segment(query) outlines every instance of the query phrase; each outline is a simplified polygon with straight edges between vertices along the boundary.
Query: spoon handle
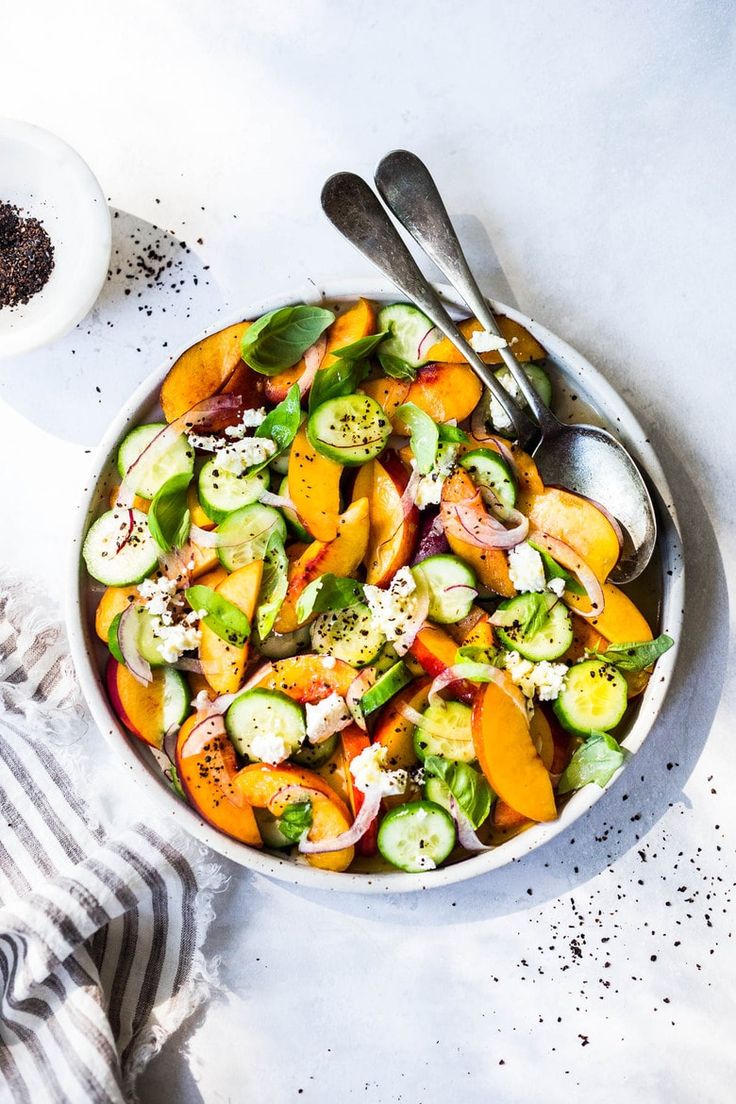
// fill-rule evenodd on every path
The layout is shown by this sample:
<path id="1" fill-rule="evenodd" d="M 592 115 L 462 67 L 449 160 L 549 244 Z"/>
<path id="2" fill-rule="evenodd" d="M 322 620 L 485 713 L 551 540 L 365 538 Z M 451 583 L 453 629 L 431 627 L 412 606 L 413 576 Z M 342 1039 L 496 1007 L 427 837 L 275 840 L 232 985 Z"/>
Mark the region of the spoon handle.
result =
<path id="1" fill-rule="evenodd" d="M 411 151 L 397 150 L 388 154 L 379 164 L 375 177 L 377 189 L 387 206 L 437 266 L 460 295 L 486 331 L 502 337 L 496 320 L 471 271 L 435 182 L 424 163 Z M 499 351 L 504 362 L 540 425 L 543 437 L 559 429 L 558 421 L 542 401 L 510 349 L 507 345 Z"/>
<path id="2" fill-rule="evenodd" d="M 372 190 L 362 178 L 352 173 L 339 173 L 330 177 L 325 184 L 321 196 L 323 210 L 332 223 L 352 244 L 378 267 L 430 320 L 453 344 L 501 405 L 512 423 L 521 447 L 527 448 L 540 437 L 537 426 L 513 400 L 465 339 L 450 317 L 437 294 L 419 269 L 413 257 Z"/>

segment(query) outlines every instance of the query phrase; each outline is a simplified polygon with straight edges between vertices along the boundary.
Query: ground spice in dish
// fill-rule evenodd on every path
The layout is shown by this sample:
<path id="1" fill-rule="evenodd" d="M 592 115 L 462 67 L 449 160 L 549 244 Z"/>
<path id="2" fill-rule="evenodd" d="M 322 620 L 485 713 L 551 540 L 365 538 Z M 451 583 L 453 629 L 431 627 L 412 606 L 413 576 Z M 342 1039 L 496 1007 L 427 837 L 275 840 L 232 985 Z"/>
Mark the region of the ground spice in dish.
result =
<path id="1" fill-rule="evenodd" d="M 24 217 L 18 208 L 6 202 L 0 201 L 0 309 L 25 304 L 46 285 L 54 266 L 54 248 L 47 232 L 39 220 L 31 217 Z"/>

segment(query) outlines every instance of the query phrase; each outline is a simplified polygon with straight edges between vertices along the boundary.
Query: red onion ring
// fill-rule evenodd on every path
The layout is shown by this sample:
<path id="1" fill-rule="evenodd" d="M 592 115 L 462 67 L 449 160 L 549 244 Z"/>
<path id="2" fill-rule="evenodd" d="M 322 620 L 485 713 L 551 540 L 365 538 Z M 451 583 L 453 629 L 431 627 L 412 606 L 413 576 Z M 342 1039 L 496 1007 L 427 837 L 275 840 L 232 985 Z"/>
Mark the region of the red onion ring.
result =
<path id="1" fill-rule="evenodd" d="M 478 490 L 472 499 L 450 503 L 443 501 L 441 505 L 441 516 L 445 531 L 466 542 L 483 549 L 492 548 L 506 550 L 514 547 L 526 539 L 529 528 L 529 520 L 517 511 L 513 513 L 519 516 L 514 528 L 508 529 L 497 519 L 484 510 L 480 516 L 472 504 L 482 497 Z"/>
<path id="2" fill-rule="evenodd" d="M 325 354 L 327 343 L 326 335 L 322 335 L 315 343 L 306 350 L 303 357 L 305 364 L 304 370 L 298 380 L 300 396 L 304 396 L 311 386 Z"/>
<path id="3" fill-rule="evenodd" d="M 152 463 L 166 452 L 171 445 L 184 433 L 196 428 L 204 428 L 215 430 L 234 423 L 242 416 L 244 405 L 242 396 L 231 394 L 214 396 L 200 401 L 183 414 L 167 425 L 152 439 L 126 472 L 118 491 L 118 504 L 124 508 L 129 508 L 132 504 L 135 492 L 132 486 L 132 475 L 145 458 L 145 464 Z"/>
<path id="4" fill-rule="evenodd" d="M 402 520 L 406 520 L 415 507 L 418 488 L 421 480 L 421 476 L 415 465 L 412 465 L 412 470 L 405 488 L 401 495 L 400 505 L 402 512 Z"/>
<path id="5" fill-rule="evenodd" d="M 434 679 L 428 694 L 428 704 L 435 704 L 441 691 L 453 682 L 466 680 L 493 683 L 501 689 L 512 699 L 519 710 L 527 717 L 526 707 L 520 693 L 514 693 L 510 687 L 516 688 L 505 671 L 489 664 L 471 663 L 465 662 L 449 667 Z"/>
<path id="6" fill-rule="evenodd" d="M 441 334 L 437 327 L 432 326 L 421 338 L 417 347 L 417 354 L 416 359 L 421 360 L 423 356 L 423 350 L 426 344 L 430 348 L 440 339 Z M 429 337 L 434 339 L 428 342 Z"/>
<path id="7" fill-rule="evenodd" d="M 121 614 L 117 630 L 117 641 L 126 666 L 132 676 L 140 683 L 145 686 L 151 685 L 153 678 L 151 666 L 140 654 L 137 644 L 138 629 L 137 616 L 139 607 L 131 602 Z"/>
<path id="8" fill-rule="evenodd" d="M 182 757 L 197 754 L 213 739 L 227 736 L 223 717 L 219 712 L 207 711 L 202 718 L 191 729 L 181 750 Z"/>
<path id="9" fill-rule="evenodd" d="M 585 590 L 591 603 L 591 611 L 585 612 L 575 606 L 575 613 L 587 619 L 595 618 L 603 611 L 605 604 L 603 589 L 596 575 L 588 565 L 571 546 L 541 530 L 532 529 L 529 536 L 531 542 L 545 551 L 563 567 L 575 575 Z"/>
<path id="10" fill-rule="evenodd" d="M 366 667 L 352 680 L 345 696 L 346 704 L 354 721 L 363 731 L 367 731 L 366 721 L 360 706 L 360 701 L 364 695 L 377 680 L 377 676 L 374 669 Z"/>
<path id="11" fill-rule="evenodd" d="M 263 491 L 260 496 L 260 501 L 265 505 L 280 509 L 296 510 L 294 504 L 290 497 L 272 493 L 268 491 Z"/>
<path id="12" fill-rule="evenodd" d="M 204 667 L 201 661 L 197 659 L 189 658 L 184 657 L 179 659 L 170 665 L 177 670 L 187 672 L 199 674 L 204 674 Z"/>
<path id="13" fill-rule="evenodd" d="M 177 589 L 188 586 L 191 579 L 191 571 L 189 565 L 192 558 L 191 544 L 189 542 L 180 548 L 174 548 L 159 558 L 159 567 L 163 575 L 177 584 Z"/>
<path id="14" fill-rule="evenodd" d="M 316 841 L 312 841 L 307 838 L 300 841 L 298 847 L 301 854 L 315 854 L 333 852 L 354 846 L 360 840 L 370 827 L 380 810 L 382 798 L 380 787 L 371 787 L 364 794 L 364 799 L 350 828 L 336 837 Z"/>
<path id="15" fill-rule="evenodd" d="M 466 851 L 477 852 L 491 850 L 492 848 L 482 843 L 469 820 L 460 808 L 454 796 L 450 793 L 450 811 L 456 825 L 458 842 Z"/>
<path id="16" fill-rule="evenodd" d="M 315 795 L 320 796 L 325 796 L 321 792 L 309 787 L 296 784 L 289 784 L 279 788 L 271 797 L 268 802 L 267 807 L 268 811 L 276 816 L 280 815 L 274 812 L 276 806 L 281 802 L 288 798 L 293 798 L 295 802 L 312 800 Z"/>

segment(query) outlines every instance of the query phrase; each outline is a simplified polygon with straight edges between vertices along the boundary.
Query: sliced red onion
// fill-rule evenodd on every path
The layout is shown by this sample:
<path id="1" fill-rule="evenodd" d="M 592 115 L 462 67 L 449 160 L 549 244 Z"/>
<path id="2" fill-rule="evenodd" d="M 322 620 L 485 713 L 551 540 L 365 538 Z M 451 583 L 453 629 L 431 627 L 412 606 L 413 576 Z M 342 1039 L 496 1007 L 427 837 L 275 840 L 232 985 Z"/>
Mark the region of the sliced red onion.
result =
<path id="1" fill-rule="evenodd" d="M 451 814 L 456 823 L 458 842 L 466 851 L 477 852 L 491 850 L 492 848 L 482 843 L 469 820 L 459 806 L 454 796 L 450 794 L 449 801 Z"/>
<path id="2" fill-rule="evenodd" d="M 135 525 L 134 513 L 132 508 L 127 508 L 128 520 L 128 526 L 127 530 L 119 541 L 117 542 L 114 555 L 116 555 L 123 550 L 130 540 L 134 531 Z"/>
<path id="3" fill-rule="evenodd" d="M 193 726 L 181 750 L 182 756 L 197 755 L 211 741 L 217 738 L 226 736 L 225 722 L 220 712 L 208 711 L 198 723 Z"/>
<path id="4" fill-rule="evenodd" d="M 530 542 L 545 551 L 558 563 L 576 576 L 586 592 L 591 603 L 591 611 L 585 612 L 575 606 L 575 612 L 586 619 L 596 618 L 603 611 L 605 604 L 603 589 L 595 573 L 570 545 L 540 530 L 532 529 L 529 535 Z"/>
<path id="5" fill-rule="evenodd" d="M 468 543 L 483 549 L 492 548 L 506 550 L 514 547 L 526 539 L 529 528 L 529 520 L 517 511 L 513 513 L 519 516 L 514 528 L 508 529 L 496 518 L 485 511 L 479 515 L 477 508 L 477 499 L 481 497 L 479 491 L 470 499 L 458 502 L 442 502 L 441 515 L 445 531 Z"/>
<path id="6" fill-rule="evenodd" d="M 415 465 L 412 464 L 412 470 L 401 497 L 400 504 L 402 512 L 402 519 L 405 521 L 415 507 L 418 489 L 421 480 L 421 476 Z"/>
<path id="7" fill-rule="evenodd" d="M 380 810 L 382 797 L 380 787 L 371 787 L 364 794 L 364 799 L 350 828 L 336 837 L 315 841 L 304 838 L 298 844 L 299 851 L 304 854 L 315 854 L 333 852 L 354 846 L 363 836 L 370 827 Z"/>
<path id="8" fill-rule="evenodd" d="M 291 510 L 295 510 L 294 502 L 289 497 L 272 493 L 268 491 L 262 491 L 259 501 L 268 506 L 281 509 Z"/>
<path id="9" fill-rule="evenodd" d="M 188 586 L 191 578 L 190 564 L 192 560 L 192 552 L 191 547 L 189 542 L 180 548 L 174 548 L 160 557 L 159 566 L 162 574 L 167 578 L 177 583 L 178 589 Z"/>
<path id="10" fill-rule="evenodd" d="M 431 326 L 421 338 L 417 347 L 417 362 L 423 359 L 425 351 L 430 348 L 440 340 L 442 335 L 437 327 Z"/>
<path id="11" fill-rule="evenodd" d="M 180 726 L 179 724 L 172 724 L 164 735 L 163 744 L 163 750 L 170 762 L 175 763 L 176 748 Z"/>
<path id="12" fill-rule="evenodd" d="M 374 669 L 366 666 L 352 681 L 345 696 L 346 704 L 354 721 L 363 731 L 367 730 L 366 722 L 360 704 L 362 697 L 375 683 L 377 679 L 377 675 Z"/>
<path id="13" fill-rule="evenodd" d="M 327 343 L 326 336 L 322 335 L 313 345 L 308 348 L 304 354 L 305 367 L 303 372 L 298 381 L 297 380 L 302 398 L 311 386 L 325 354 Z"/>
<path id="14" fill-rule="evenodd" d="M 487 423 L 488 410 L 484 408 L 484 402 L 480 401 L 473 412 L 471 419 L 471 431 L 474 438 L 481 441 L 488 441 L 495 440 L 494 436 L 488 434 Z"/>
<path id="15" fill-rule="evenodd" d="M 526 707 L 520 694 L 512 691 L 516 689 L 509 676 L 506 672 L 490 664 L 472 663 L 465 662 L 449 667 L 433 680 L 428 696 L 428 704 L 434 704 L 437 700 L 438 696 L 441 691 L 453 682 L 465 680 L 472 681 L 492 682 L 506 693 L 526 718 Z"/>
<path id="16" fill-rule="evenodd" d="M 421 515 L 422 519 L 419 540 L 416 552 L 412 562 L 412 567 L 430 556 L 447 553 L 450 549 L 445 533 L 439 510 L 425 511 Z"/>
<path id="17" fill-rule="evenodd" d="M 153 463 L 162 456 L 181 435 L 195 428 L 204 428 L 213 431 L 235 423 L 243 416 L 244 404 L 242 396 L 231 394 L 214 396 L 201 401 L 163 428 L 149 443 L 126 472 L 118 492 L 118 504 L 128 509 L 132 504 L 135 492 L 132 485 L 134 472 L 140 469 L 140 465 L 146 466 Z"/>
<path id="18" fill-rule="evenodd" d="M 213 548 L 218 546 L 218 534 L 216 530 L 206 530 L 192 523 L 190 530 L 190 539 L 202 548 Z"/>
<path id="19" fill-rule="evenodd" d="M 270 798 L 267 805 L 268 811 L 277 816 L 275 810 L 284 800 L 288 804 L 312 800 L 315 796 L 324 796 L 321 792 L 309 787 L 296 784 L 290 784 L 279 788 Z"/>
<path id="20" fill-rule="evenodd" d="M 137 616 L 139 606 L 131 604 L 122 612 L 117 630 L 117 641 L 126 666 L 129 671 L 138 682 L 145 686 L 150 685 L 153 678 L 151 666 L 140 654 L 137 643 L 139 627 Z"/>
<path id="21" fill-rule="evenodd" d="M 183 657 L 177 660 L 171 666 L 180 671 L 199 674 L 204 674 L 204 668 L 202 662 L 197 659 Z"/>

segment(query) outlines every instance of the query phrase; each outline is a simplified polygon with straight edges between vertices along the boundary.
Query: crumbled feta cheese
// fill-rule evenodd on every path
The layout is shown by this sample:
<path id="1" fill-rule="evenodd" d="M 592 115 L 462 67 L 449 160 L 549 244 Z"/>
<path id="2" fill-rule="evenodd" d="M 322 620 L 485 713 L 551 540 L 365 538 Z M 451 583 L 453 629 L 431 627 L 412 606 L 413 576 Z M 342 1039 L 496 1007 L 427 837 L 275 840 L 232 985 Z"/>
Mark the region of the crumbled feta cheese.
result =
<path id="1" fill-rule="evenodd" d="M 330 669 L 334 668 L 336 665 L 336 661 L 335 657 L 329 655 L 325 655 L 322 660 L 322 664 L 325 668 Z"/>
<path id="2" fill-rule="evenodd" d="M 164 625 L 172 625 L 177 604 L 174 600 L 177 593 L 177 586 L 176 581 L 165 576 L 161 576 L 155 579 L 145 579 L 138 587 L 138 592 L 144 600 L 144 604 L 148 612 L 153 616 L 159 617 Z"/>
<path id="3" fill-rule="evenodd" d="M 543 562 L 539 553 L 525 541 L 510 550 L 508 556 L 510 578 L 516 590 L 520 592 L 537 592 L 545 590 L 546 584 Z"/>
<path id="4" fill-rule="evenodd" d="M 224 448 L 218 450 L 215 455 L 215 463 L 220 470 L 231 473 L 236 476 L 240 475 L 248 469 L 270 458 L 278 450 L 275 442 L 269 438 L 259 438 L 251 437 L 229 444 Z"/>
<path id="5" fill-rule="evenodd" d="M 382 796 L 404 793 L 408 780 L 407 771 L 403 769 L 393 770 L 386 769 L 387 753 L 387 747 L 381 744 L 371 744 L 350 762 L 350 770 L 357 788 L 364 794 L 369 790 L 378 788 Z"/>
<path id="6" fill-rule="evenodd" d="M 202 690 L 194 697 L 192 704 L 196 712 L 204 711 L 208 707 L 211 700 L 208 690 Z"/>
<path id="7" fill-rule="evenodd" d="M 420 510 L 430 505 L 436 505 L 440 503 L 443 484 L 452 471 L 457 455 L 459 446 L 454 443 L 446 442 L 439 445 L 432 470 L 420 478 L 417 489 L 415 502 Z"/>
<path id="8" fill-rule="evenodd" d="M 556 577 L 549 580 L 547 584 L 547 589 L 553 593 L 559 598 L 563 597 L 565 590 L 565 580 L 560 577 Z"/>
<path id="9" fill-rule="evenodd" d="M 293 749 L 283 738 L 272 734 L 259 733 L 252 739 L 250 747 L 250 757 L 271 764 L 277 764 L 288 758 Z"/>
<path id="10" fill-rule="evenodd" d="M 197 626 L 186 619 L 178 624 L 167 625 L 163 623 L 155 627 L 154 634 L 157 641 L 156 647 L 165 663 L 174 663 L 183 652 L 197 648 L 200 642 L 201 634 Z"/>
<path id="11" fill-rule="evenodd" d="M 475 352 L 480 353 L 495 351 L 507 347 L 507 341 L 503 338 L 485 330 L 479 330 L 472 333 L 470 339 L 470 343 Z"/>
<path id="12" fill-rule="evenodd" d="M 308 742 L 315 745 L 323 742 L 335 733 L 340 731 L 352 722 L 352 717 L 343 697 L 334 692 L 327 697 L 315 703 L 306 703 L 305 707 L 306 719 L 306 733 Z"/>
<path id="13" fill-rule="evenodd" d="M 225 435 L 233 439 L 243 439 L 246 435 L 246 430 L 250 428 L 258 428 L 268 415 L 264 407 L 257 409 L 246 409 L 243 413 L 241 421 L 238 425 L 225 427 Z"/>
<path id="14" fill-rule="evenodd" d="M 538 697 L 541 702 L 555 700 L 561 692 L 568 669 L 565 664 L 543 661 L 536 664 L 521 657 L 518 652 L 512 651 L 505 655 L 505 667 L 513 681 L 527 698 Z"/>
<path id="15" fill-rule="evenodd" d="M 387 590 L 370 584 L 364 585 L 364 596 L 374 618 L 378 621 L 387 640 L 398 641 L 404 636 L 414 616 L 416 601 L 416 582 L 410 568 L 405 566 L 397 570 Z"/>

